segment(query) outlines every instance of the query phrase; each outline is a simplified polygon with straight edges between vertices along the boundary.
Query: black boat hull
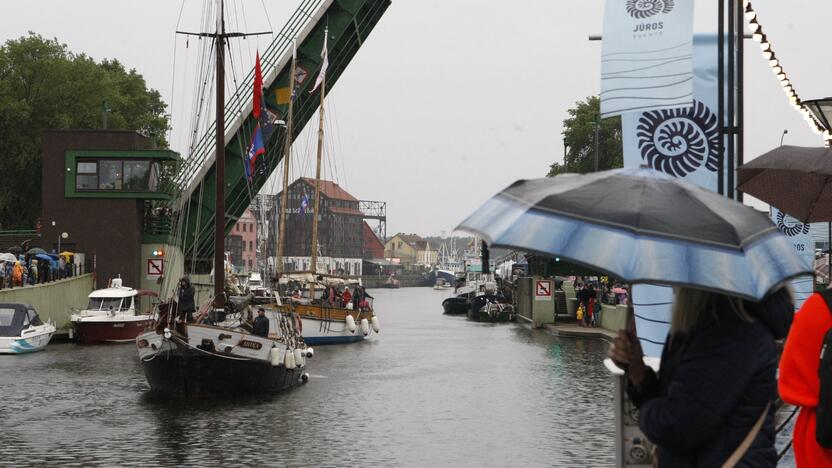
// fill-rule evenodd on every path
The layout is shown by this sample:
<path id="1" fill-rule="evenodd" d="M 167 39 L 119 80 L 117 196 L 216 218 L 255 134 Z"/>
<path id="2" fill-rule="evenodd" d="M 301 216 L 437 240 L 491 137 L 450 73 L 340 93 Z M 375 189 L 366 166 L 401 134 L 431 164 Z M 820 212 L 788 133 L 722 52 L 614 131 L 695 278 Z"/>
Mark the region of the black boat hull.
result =
<path id="1" fill-rule="evenodd" d="M 142 360 L 142 367 L 152 392 L 156 396 L 174 398 L 197 398 L 247 394 L 254 395 L 275 394 L 292 388 L 301 384 L 303 368 L 288 369 L 282 365 L 274 366 L 266 361 L 246 359 L 237 359 L 216 354 L 179 347 L 168 350 L 161 350 L 151 358 Z"/>
<path id="2" fill-rule="evenodd" d="M 459 314 L 466 314 L 468 310 L 468 299 L 462 298 L 454 297 L 445 299 L 442 304 L 444 314 L 452 315 Z"/>

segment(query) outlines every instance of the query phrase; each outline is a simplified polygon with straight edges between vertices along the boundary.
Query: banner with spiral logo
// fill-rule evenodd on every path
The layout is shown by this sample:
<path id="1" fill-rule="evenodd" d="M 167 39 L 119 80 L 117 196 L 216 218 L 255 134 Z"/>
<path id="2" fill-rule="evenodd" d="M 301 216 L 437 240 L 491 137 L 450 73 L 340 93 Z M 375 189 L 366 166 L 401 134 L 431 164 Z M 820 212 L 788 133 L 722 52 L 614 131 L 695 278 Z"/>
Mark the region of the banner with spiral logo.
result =
<path id="1" fill-rule="evenodd" d="M 788 215 L 776 208 L 771 207 L 771 218 L 778 228 L 791 242 L 798 256 L 803 257 L 808 264 L 814 264 L 815 243 L 810 234 L 810 225 L 799 221 Z M 814 291 L 814 276 L 807 276 L 805 277 L 797 278 L 791 282 L 794 295 L 795 305 L 798 309 L 803 303 Z"/>
<path id="2" fill-rule="evenodd" d="M 691 103 L 672 108 L 622 114 L 622 130 L 624 167 L 638 167 L 644 165 L 676 177 L 681 178 L 710 190 L 717 191 L 719 156 L 719 120 L 717 116 L 718 96 L 718 55 L 716 35 L 698 35 L 693 38 L 693 94 Z M 649 285 L 637 285 L 632 289 L 638 334 L 646 355 L 660 356 L 669 327 L 673 294 L 671 288 Z"/>
<path id="3" fill-rule="evenodd" d="M 607 117 L 637 111 L 672 108 L 689 105 L 693 96 L 692 48 L 694 0 L 607 0 L 605 8 L 601 67 L 601 115 Z"/>

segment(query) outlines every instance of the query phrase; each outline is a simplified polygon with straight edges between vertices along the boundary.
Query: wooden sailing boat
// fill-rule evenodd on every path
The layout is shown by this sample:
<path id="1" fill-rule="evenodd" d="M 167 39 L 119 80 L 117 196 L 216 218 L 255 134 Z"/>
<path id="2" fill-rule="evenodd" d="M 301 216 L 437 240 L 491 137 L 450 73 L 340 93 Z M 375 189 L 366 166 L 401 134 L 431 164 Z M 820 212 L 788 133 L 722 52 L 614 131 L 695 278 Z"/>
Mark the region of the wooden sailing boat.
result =
<path id="1" fill-rule="evenodd" d="M 224 254 L 224 207 L 225 159 L 224 86 L 225 42 L 227 38 L 246 36 L 242 33 L 226 33 L 223 18 L 223 1 L 219 0 L 217 27 L 216 33 L 198 33 L 203 37 L 210 37 L 215 40 L 216 64 L 216 192 L 214 276 L 214 300 L 201 308 L 194 324 L 182 322 L 176 319 L 172 301 L 162 307 L 152 329 L 138 336 L 136 341 L 143 370 L 153 392 L 166 397 L 214 396 L 244 394 L 270 394 L 291 388 L 306 380 L 305 359 L 313 354 L 299 336 L 299 323 L 278 314 L 278 330 L 271 330 L 268 337 L 253 335 L 243 326 L 217 326 L 212 323 L 224 322 L 227 315 L 242 312 L 246 305 L 226 302 Z"/>
<path id="2" fill-rule="evenodd" d="M 359 281 L 338 276 L 318 273 L 318 228 L 320 204 L 322 155 L 323 151 L 326 84 L 328 30 L 325 30 L 322 54 L 322 67 L 314 89 L 320 88 L 319 127 L 318 133 L 314 200 L 312 209 L 311 262 L 311 272 L 284 272 L 286 221 L 288 202 L 289 163 L 291 156 L 291 142 L 287 138 L 284 150 L 284 171 L 279 226 L 277 256 L 278 286 L 275 290 L 283 292 L 285 299 L 278 307 L 282 313 L 300 317 L 304 341 L 310 345 L 348 343 L 362 340 L 372 332 L 379 333 L 379 321 L 373 309 L 371 297 L 367 296 Z M 356 301 L 345 301 L 333 297 L 335 290 L 349 290 L 351 295 L 359 297 Z M 293 107 L 290 99 L 287 117 L 287 127 L 290 133 Z M 290 78 L 290 95 L 294 94 L 294 78 Z M 295 58 L 294 54 L 290 77 L 294 77 Z M 331 292 L 325 299 L 326 292 Z"/>

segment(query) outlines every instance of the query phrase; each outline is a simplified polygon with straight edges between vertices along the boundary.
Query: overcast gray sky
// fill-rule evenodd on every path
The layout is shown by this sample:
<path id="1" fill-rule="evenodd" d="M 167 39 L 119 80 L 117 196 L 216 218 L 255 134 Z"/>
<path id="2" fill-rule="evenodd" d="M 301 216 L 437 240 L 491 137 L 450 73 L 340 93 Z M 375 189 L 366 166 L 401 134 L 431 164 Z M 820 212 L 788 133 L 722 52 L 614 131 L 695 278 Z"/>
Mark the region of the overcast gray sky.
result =
<path id="1" fill-rule="evenodd" d="M 588 34 L 601 34 L 603 0 L 565 1 L 395 0 L 333 90 L 330 101 L 337 117 L 332 138 L 340 169 L 334 175 L 356 197 L 388 201 L 388 232 L 415 232 L 426 235 L 449 231 L 483 201 L 518 178 L 542 177 L 552 162 L 562 158 L 561 128 L 567 109 L 577 101 L 598 92 L 601 43 L 587 41 Z M 0 40 L 5 41 L 33 31 L 68 44 L 71 50 L 99 58 L 115 58 L 137 71 L 170 102 L 173 76 L 185 87 L 185 64 L 184 39 L 173 41 L 181 4 L 180 0 L 104 1 L 29 0 L 25 2 L 4 2 L 0 23 Z M 759 0 L 753 3 L 774 50 L 803 99 L 832 95 L 832 66 L 826 48 L 825 22 L 832 16 L 832 2 Z M 755 43 L 748 42 L 746 59 L 746 154 L 748 160 L 776 146 L 784 128 L 788 144 L 816 146 L 822 143 L 788 102 Z M 244 10 L 249 31 L 268 28 L 264 4 L 273 29 L 279 30 L 299 0 L 226 0 Z M 185 154 L 189 97 L 179 90 L 174 98 L 172 148 Z M 698 1 L 695 32 L 715 31 L 715 1 Z M 201 0 L 186 0 L 179 28 L 192 30 L 199 27 Z M 251 56 L 255 47 L 265 50 L 267 39 L 250 39 L 238 49 Z M 175 47 L 178 52 L 176 74 L 172 63 Z M 251 64 L 244 56 L 239 63 Z"/>

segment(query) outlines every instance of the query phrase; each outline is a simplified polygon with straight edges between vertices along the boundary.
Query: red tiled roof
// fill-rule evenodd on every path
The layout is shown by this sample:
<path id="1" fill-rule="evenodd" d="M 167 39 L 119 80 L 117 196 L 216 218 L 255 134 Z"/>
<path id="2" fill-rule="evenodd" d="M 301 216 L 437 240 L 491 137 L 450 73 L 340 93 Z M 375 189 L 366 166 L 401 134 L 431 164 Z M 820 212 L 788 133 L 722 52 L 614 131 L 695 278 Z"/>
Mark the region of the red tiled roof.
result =
<path id="1" fill-rule="evenodd" d="M 377 259 L 384 258 L 384 244 L 380 241 L 375 233 L 369 225 L 365 222 L 363 222 L 363 244 L 364 258 L 370 258 Z"/>
<path id="2" fill-rule="evenodd" d="M 342 200 L 358 202 L 356 198 L 342 188 L 335 182 L 324 180 L 320 180 L 320 190 L 323 195 L 330 199 Z M 301 179 L 314 189 L 315 184 L 315 180 L 311 178 L 304 178 Z"/>

